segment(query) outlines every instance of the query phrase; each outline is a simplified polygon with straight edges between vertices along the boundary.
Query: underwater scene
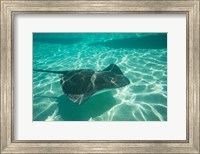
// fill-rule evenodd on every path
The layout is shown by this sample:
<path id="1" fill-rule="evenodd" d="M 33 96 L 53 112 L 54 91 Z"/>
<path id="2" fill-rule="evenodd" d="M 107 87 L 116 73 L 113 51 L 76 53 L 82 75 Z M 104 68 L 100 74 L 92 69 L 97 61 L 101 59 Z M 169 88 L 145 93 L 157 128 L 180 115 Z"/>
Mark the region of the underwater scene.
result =
<path id="1" fill-rule="evenodd" d="M 33 121 L 167 121 L 167 33 L 33 33 Z"/>

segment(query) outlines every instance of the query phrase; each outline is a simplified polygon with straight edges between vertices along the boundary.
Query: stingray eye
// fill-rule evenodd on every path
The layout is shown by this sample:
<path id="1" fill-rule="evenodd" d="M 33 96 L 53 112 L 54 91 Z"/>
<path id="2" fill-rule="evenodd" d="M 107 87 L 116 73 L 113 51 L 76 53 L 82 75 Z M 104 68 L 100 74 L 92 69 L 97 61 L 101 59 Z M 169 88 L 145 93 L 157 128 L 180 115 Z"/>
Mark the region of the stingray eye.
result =
<path id="1" fill-rule="evenodd" d="M 115 78 L 112 77 L 107 77 L 108 81 L 111 81 Z"/>

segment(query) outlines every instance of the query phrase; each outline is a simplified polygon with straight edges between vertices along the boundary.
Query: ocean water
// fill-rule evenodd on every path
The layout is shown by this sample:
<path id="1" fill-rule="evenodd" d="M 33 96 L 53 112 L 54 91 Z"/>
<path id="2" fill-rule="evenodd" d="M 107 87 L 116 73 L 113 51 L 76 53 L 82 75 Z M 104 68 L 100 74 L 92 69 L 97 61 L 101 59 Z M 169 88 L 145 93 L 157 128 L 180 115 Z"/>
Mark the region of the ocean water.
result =
<path id="1" fill-rule="evenodd" d="M 116 64 L 121 70 L 125 76 L 129 79 L 130 83 L 124 87 L 111 89 L 108 91 L 92 96 L 80 105 L 72 102 L 64 93 L 60 84 L 61 74 L 33 71 L 33 121 L 167 121 L 167 33 L 33 33 L 33 69 L 40 70 L 63 71 L 71 70 L 88 69 L 96 71 L 100 71 L 104 69 L 112 63 Z"/>

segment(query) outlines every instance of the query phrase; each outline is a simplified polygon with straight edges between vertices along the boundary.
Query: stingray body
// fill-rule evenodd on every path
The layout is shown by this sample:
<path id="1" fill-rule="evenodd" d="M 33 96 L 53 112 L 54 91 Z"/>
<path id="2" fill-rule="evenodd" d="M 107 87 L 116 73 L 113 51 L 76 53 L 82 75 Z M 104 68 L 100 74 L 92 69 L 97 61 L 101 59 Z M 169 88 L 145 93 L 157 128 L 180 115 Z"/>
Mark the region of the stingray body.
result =
<path id="1" fill-rule="evenodd" d="M 110 64 L 108 67 L 101 71 L 94 71 L 89 69 L 85 69 L 68 71 L 57 71 L 37 70 L 33 70 L 35 71 L 42 72 L 57 73 L 62 74 L 60 82 L 63 92 L 67 95 L 69 99 L 75 103 L 80 104 L 82 103 L 93 95 L 106 90 L 122 87 L 127 85 L 130 83 L 129 79 L 125 76 L 124 75 L 118 66 L 114 64 Z"/>

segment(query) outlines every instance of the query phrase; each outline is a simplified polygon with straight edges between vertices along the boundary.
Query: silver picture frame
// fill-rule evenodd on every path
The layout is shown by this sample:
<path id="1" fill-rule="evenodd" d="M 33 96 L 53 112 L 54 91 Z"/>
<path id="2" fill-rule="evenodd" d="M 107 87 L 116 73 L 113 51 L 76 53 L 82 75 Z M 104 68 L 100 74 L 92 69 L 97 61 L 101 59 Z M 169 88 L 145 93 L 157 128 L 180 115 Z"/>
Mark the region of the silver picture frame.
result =
<path id="1" fill-rule="evenodd" d="M 1 143 L 1 153 L 81 153 L 191 153 L 200 153 L 200 141 L 199 134 L 200 130 L 199 103 L 199 86 L 200 71 L 199 58 L 200 53 L 199 46 L 199 30 L 200 26 L 199 21 L 200 7 L 199 9 L 200 0 L 159 0 L 146 0 L 142 1 L 136 0 L 126 0 L 128 1 L 118 0 L 109 1 L 99 0 L 94 1 L 92 0 L 78 1 L 68 0 L 42 0 L 38 1 L 34 0 L 0 0 L 1 8 L 1 51 L 0 53 L 1 57 L 0 74 L 1 84 L 0 89 L 1 93 L 0 97 L 1 103 L 0 107 L 1 109 L 1 125 L 0 129 Z M 187 139 L 183 141 L 175 140 L 171 141 L 155 140 L 148 141 L 144 140 L 137 141 L 123 140 L 118 141 L 106 140 L 101 141 L 97 140 L 84 140 L 64 141 L 56 140 L 52 141 L 42 140 L 25 140 L 21 141 L 15 140 L 13 136 L 14 132 L 14 124 L 13 111 L 15 106 L 14 93 L 14 66 L 13 42 L 14 38 L 13 31 L 15 14 L 23 14 L 27 13 L 48 14 L 71 13 L 94 13 L 98 14 L 103 13 L 107 13 L 148 14 L 164 14 L 162 13 L 176 14 L 185 13 L 187 17 L 187 25 L 186 44 L 187 48 L 186 71 L 186 92 L 187 98 L 186 103 L 187 107 L 186 120 L 186 128 Z"/>

